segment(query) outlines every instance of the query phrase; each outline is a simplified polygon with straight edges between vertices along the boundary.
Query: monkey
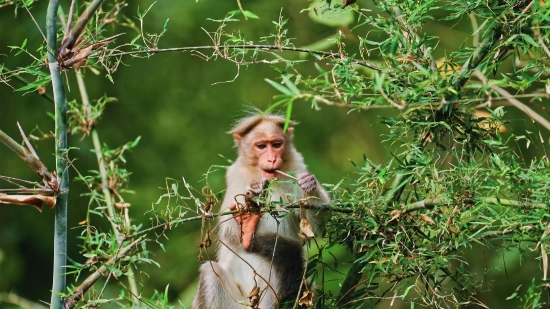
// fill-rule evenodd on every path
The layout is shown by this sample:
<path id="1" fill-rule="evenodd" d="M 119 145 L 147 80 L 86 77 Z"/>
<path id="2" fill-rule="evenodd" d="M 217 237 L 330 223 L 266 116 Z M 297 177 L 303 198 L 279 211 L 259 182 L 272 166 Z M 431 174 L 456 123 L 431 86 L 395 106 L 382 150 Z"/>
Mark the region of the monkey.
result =
<path id="1" fill-rule="evenodd" d="M 284 132 L 285 118 L 274 114 L 258 114 L 241 119 L 228 133 L 233 135 L 238 153 L 238 157 L 226 172 L 226 190 L 220 211 L 241 210 L 239 214 L 219 216 L 219 221 L 217 261 L 208 261 L 201 265 L 198 288 L 192 304 L 193 309 L 228 309 L 249 307 L 265 309 L 281 308 L 284 303 L 293 302 L 297 298 L 304 273 L 306 259 L 300 236 L 300 223 L 307 219 L 315 234 L 322 232 L 331 213 L 322 206 L 330 204 L 330 197 L 314 176 L 308 172 L 302 156 L 295 148 L 292 142 L 292 135 L 296 122 L 291 121 L 289 127 Z M 241 206 L 246 205 L 245 194 L 256 196 L 268 185 L 272 191 L 268 197 L 271 201 L 296 202 L 305 199 L 310 207 L 303 209 L 288 209 L 286 216 L 278 217 L 268 213 L 248 212 Z M 296 173 L 296 183 L 301 190 L 295 190 L 295 185 L 289 181 L 288 175 L 279 171 Z"/>

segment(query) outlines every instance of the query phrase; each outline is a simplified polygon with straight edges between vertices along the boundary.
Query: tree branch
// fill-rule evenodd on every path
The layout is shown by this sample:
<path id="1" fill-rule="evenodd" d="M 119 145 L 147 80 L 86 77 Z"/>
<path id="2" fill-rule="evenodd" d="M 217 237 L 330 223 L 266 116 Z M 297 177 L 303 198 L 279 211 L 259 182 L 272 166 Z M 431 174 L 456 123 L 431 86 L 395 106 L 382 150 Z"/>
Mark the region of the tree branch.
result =
<path id="1" fill-rule="evenodd" d="M 502 96 L 506 98 L 509 102 L 521 111 L 526 114 L 534 121 L 538 122 L 548 130 L 550 130 L 550 122 L 526 105 L 512 96 L 509 92 L 502 88 L 496 85 L 489 83 L 489 87 L 497 92 Z M 484 83 L 488 83 L 488 79 L 477 69 L 473 74 Z"/>
<path id="2" fill-rule="evenodd" d="M 475 70 L 479 64 L 483 61 L 488 54 L 491 49 L 496 43 L 499 39 L 502 34 L 502 30 L 499 26 L 493 30 L 493 31 L 491 36 L 485 39 L 482 43 L 472 54 L 464 64 L 461 69 L 452 85 L 455 90 L 460 90 L 471 76 L 472 70 Z"/>
<path id="3" fill-rule="evenodd" d="M 107 55 L 111 57 L 120 56 L 142 54 L 153 54 L 165 52 L 180 51 L 209 50 L 216 50 L 216 51 L 232 49 L 258 49 L 267 50 L 290 51 L 309 53 L 315 55 L 329 58 L 346 60 L 350 59 L 351 63 L 366 67 L 378 71 L 382 69 L 365 61 L 351 59 L 339 53 L 328 52 L 324 51 L 315 51 L 307 49 L 284 46 L 266 45 L 224 45 L 220 46 L 204 46 L 184 47 L 180 47 L 160 49 L 151 49 L 134 51 L 122 52 Z M 98 58 L 101 56 L 97 55 L 88 58 Z"/>
<path id="4" fill-rule="evenodd" d="M 55 191 L 59 191 L 57 180 L 56 178 L 40 160 L 39 158 L 32 154 L 29 150 L 22 146 L 6 134 L 0 129 L 0 141 L 13 151 L 25 161 L 43 180 L 47 184 Z"/>
<path id="5" fill-rule="evenodd" d="M 142 241 L 144 237 L 141 237 L 122 249 L 118 252 L 112 257 L 103 265 L 93 273 L 89 276 L 72 292 L 70 296 L 63 301 L 63 309 L 71 309 L 75 307 L 77 303 L 81 300 L 84 295 L 104 274 L 109 272 L 106 265 L 110 266 L 114 266 L 117 262 L 128 254 L 131 249 Z"/>

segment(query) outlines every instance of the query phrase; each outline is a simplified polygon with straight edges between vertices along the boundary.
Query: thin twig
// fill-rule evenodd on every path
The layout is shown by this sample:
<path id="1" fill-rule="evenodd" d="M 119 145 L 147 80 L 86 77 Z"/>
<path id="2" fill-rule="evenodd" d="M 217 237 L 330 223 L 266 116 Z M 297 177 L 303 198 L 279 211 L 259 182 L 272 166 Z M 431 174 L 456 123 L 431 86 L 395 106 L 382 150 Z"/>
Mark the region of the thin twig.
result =
<path id="1" fill-rule="evenodd" d="M 71 295 L 63 301 L 63 309 L 71 309 L 75 307 L 77 303 L 81 300 L 84 295 L 99 279 L 107 273 L 110 273 L 106 265 L 110 266 L 114 266 L 118 261 L 127 255 L 130 251 L 134 247 L 141 242 L 145 238 L 140 237 L 127 246 L 123 248 L 112 257 L 103 265 L 93 273 L 84 280 L 76 289 L 74 289 Z"/>
<path id="2" fill-rule="evenodd" d="M 349 59 L 351 63 L 359 65 L 378 71 L 380 70 L 380 68 L 367 62 L 349 58 L 338 53 L 322 51 L 315 51 L 308 49 L 284 46 L 266 45 L 223 45 L 219 46 L 204 46 L 182 47 L 159 49 L 138 50 L 136 51 L 120 52 L 107 55 L 111 57 L 130 55 L 143 54 L 153 54 L 165 52 L 180 51 L 210 50 L 221 51 L 219 50 L 236 49 L 257 49 L 266 50 L 289 51 L 302 52 L 309 53 L 314 55 L 336 59 L 347 60 Z M 99 55 L 89 57 L 89 59 L 103 57 Z"/>
<path id="3" fill-rule="evenodd" d="M 293 179 L 293 180 L 297 180 L 297 178 L 289 174 L 279 170 L 275 170 L 275 172 L 287 177 Z"/>
<path id="4" fill-rule="evenodd" d="M 0 189 L 0 193 L 9 194 L 38 194 L 50 196 L 54 195 L 54 191 L 50 189 L 46 188 L 18 188 L 14 189 Z"/>
<path id="5" fill-rule="evenodd" d="M 29 7 L 25 7 L 26 10 L 35 24 L 37 28 L 41 34 L 45 42 L 46 41 L 47 41 L 46 37 L 43 32 L 41 28 L 28 8 Z"/>
<path id="6" fill-rule="evenodd" d="M 13 77 L 21 83 L 25 85 L 29 85 L 31 82 L 22 77 L 20 73 L 23 71 L 19 70 L 11 70 L 5 66 L 3 64 L 3 75 L 12 75 L 9 77 Z M 33 91 L 33 93 L 35 93 L 42 97 L 43 97 L 52 103 L 54 103 L 54 99 L 49 94 L 44 92 L 43 94 L 38 93 L 38 91 Z M 10 85 L 9 84 L 10 87 L 15 88 Z"/>
<path id="7" fill-rule="evenodd" d="M 206 217 L 206 218 L 213 219 L 218 217 L 223 216 L 241 213 L 243 210 L 235 210 L 231 211 L 219 212 L 215 214 L 211 215 L 201 215 L 192 217 L 176 219 L 170 222 L 165 222 L 137 232 L 125 237 L 125 239 L 132 238 L 152 231 L 160 228 L 165 229 L 170 228 L 172 225 L 192 221 L 201 220 Z M 281 208 L 288 209 L 301 209 L 299 208 L 308 209 L 329 210 L 332 212 L 351 214 L 355 211 L 350 208 L 345 208 L 350 204 L 336 205 L 314 206 L 300 204 L 300 201 L 292 204 L 288 205 L 281 206 Z M 264 209 L 256 208 L 250 208 L 246 210 L 249 212 L 260 212 L 265 211 Z"/>
<path id="8" fill-rule="evenodd" d="M 498 86 L 494 85 L 487 81 L 487 79 L 480 71 L 476 70 L 473 74 L 484 83 L 488 83 L 490 88 L 494 90 L 504 97 L 506 97 L 509 102 L 521 111 L 528 115 L 531 119 L 539 123 L 543 126 L 548 130 L 550 130 L 550 122 L 526 105 L 512 96 L 509 92 Z"/>
<path id="9" fill-rule="evenodd" d="M 402 33 L 405 38 L 408 38 L 410 32 L 414 37 L 416 43 L 420 43 L 420 38 L 417 32 L 410 28 L 407 23 L 403 17 L 402 12 L 399 6 L 394 6 L 393 9 L 395 16 L 400 23 L 400 25 L 403 29 Z M 430 70 L 436 73 L 437 69 L 437 65 L 435 59 L 431 53 L 428 56 L 428 51 L 425 44 L 420 45 L 420 50 L 426 58 L 427 55 L 430 59 Z"/>
<path id="10" fill-rule="evenodd" d="M 249 20 L 248 19 L 241 4 L 240 0 L 237 0 L 237 2 L 239 9 L 242 13 L 245 19 L 245 20 Z"/>
<path id="11" fill-rule="evenodd" d="M 0 293 L 0 302 L 10 303 L 19 307 L 19 308 L 32 309 L 45 309 L 48 308 L 41 304 L 33 302 L 27 299 L 21 297 L 12 292 L 6 293 L 7 292 L 4 292 Z"/>
<path id="12" fill-rule="evenodd" d="M 36 152 L 27 138 L 22 128 L 19 123 L 18 121 L 17 124 L 17 125 L 23 138 L 26 145 L 29 151 L 38 159 L 40 159 L 39 158 Z"/>
<path id="13" fill-rule="evenodd" d="M 19 144 L 1 130 L 0 131 L 0 142 L 4 143 L 9 148 L 13 151 L 27 163 L 44 181 L 44 182 L 49 184 L 49 185 L 54 191 L 58 191 L 57 179 L 40 160 L 39 158 L 35 156 L 28 150 L 24 147 Z"/>
<path id="14" fill-rule="evenodd" d="M 540 31 L 540 27 L 538 24 L 536 25 L 535 36 L 537 36 L 538 40 L 539 43 L 547 55 L 550 57 L 550 51 L 548 47 L 546 45 Z"/>
<path id="15" fill-rule="evenodd" d="M 534 5 L 535 0 L 532 0 L 522 11 L 512 22 L 511 24 L 513 24 L 517 22 L 522 16 L 524 14 Z"/>
<path id="16" fill-rule="evenodd" d="M 121 234 L 118 227 L 115 222 L 116 214 L 112 196 L 109 186 L 108 176 L 105 159 L 102 151 L 98 133 L 96 128 L 94 125 L 91 130 L 92 139 L 100 174 L 101 182 L 101 187 L 105 202 L 106 202 L 108 216 L 110 216 L 111 228 L 119 246 L 121 245 L 124 237 Z M 76 74 L 77 82 L 85 112 L 85 115 L 87 119 L 87 123 L 92 123 L 91 114 L 91 106 L 85 83 L 81 71 L 77 69 Z M 127 276 L 134 304 L 138 304 L 139 302 L 137 285 L 134 276 L 132 268 L 128 270 Z M 126 229 L 130 231 L 130 224 L 127 224 Z M 129 218 L 126 219 L 129 223 Z"/>
<path id="17" fill-rule="evenodd" d="M 72 0 L 67 18 L 67 22 L 65 26 L 66 28 L 65 27 L 64 39 L 70 32 L 71 27 L 73 18 L 75 4 L 75 0 Z"/>

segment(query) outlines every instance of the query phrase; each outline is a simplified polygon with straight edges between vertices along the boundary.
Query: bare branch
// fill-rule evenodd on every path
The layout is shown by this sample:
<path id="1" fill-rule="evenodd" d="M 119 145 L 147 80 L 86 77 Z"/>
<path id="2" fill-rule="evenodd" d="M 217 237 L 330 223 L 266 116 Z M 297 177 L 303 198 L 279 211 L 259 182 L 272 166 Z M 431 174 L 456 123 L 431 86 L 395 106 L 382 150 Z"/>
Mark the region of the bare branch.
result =
<path id="1" fill-rule="evenodd" d="M 20 145 L 16 142 L 10 137 L 2 131 L 0 129 L 0 142 L 4 143 L 7 146 L 25 161 L 44 181 L 46 183 L 56 192 L 60 189 L 59 188 L 56 178 L 40 160 L 39 158 L 34 155 L 28 150 L 24 147 Z"/>
<path id="2" fill-rule="evenodd" d="M 380 68 L 365 61 L 351 59 L 339 53 L 328 52 L 324 51 L 316 51 L 308 49 L 285 46 L 265 45 L 224 45 L 220 46 L 204 46 L 182 47 L 159 49 L 152 49 L 133 51 L 113 53 L 108 55 L 110 57 L 144 54 L 153 54 L 165 52 L 180 51 L 212 50 L 219 51 L 219 50 L 240 49 L 250 49 L 271 50 L 286 51 L 303 52 L 319 56 L 335 59 L 350 60 L 350 63 L 359 65 L 378 71 L 380 70 Z M 97 55 L 89 58 L 98 58 L 101 56 Z"/>

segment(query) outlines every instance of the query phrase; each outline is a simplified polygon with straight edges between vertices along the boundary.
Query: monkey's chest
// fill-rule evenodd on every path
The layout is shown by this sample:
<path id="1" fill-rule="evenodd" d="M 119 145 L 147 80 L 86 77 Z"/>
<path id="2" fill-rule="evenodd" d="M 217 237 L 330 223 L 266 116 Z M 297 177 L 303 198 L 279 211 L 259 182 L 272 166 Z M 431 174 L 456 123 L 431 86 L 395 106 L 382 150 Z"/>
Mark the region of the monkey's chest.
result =
<path id="1" fill-rule="evenodd" d="M 299 231 L 299 221 L 300 223 L 299 213 L 295 211 L 291 211 L 293 212 L 280 216 L 272 216 L 271 214 L 265 213 L 262 217 L 260 221 L 256 230 L 256 234 L 272 233 L 276 233 L 282 236 L 294 239 L 299 239 L 296 231 Z"/>

